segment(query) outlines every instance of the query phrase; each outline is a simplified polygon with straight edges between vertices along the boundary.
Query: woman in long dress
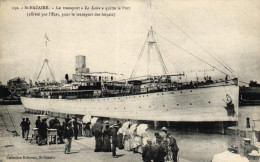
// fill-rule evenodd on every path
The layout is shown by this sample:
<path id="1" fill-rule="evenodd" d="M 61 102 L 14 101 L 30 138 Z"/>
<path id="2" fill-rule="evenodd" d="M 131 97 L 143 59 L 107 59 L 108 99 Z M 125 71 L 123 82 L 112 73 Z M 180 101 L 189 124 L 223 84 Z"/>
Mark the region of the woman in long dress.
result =
<path id="1" fill-rule="evenodd" d="M 111 132 L 109 127 L 109 123 L 107 121 L 104 126 L 102 131 L 103 137 L 103 149 L 101 149 L 105 152 L 111 152 L 111 148 L 110 135 Z"/>
<path id="2" fill-rule="evenodd" d="M 120 150 L 123 149 L 124 149 L 123 138 L 123 130 L 124 129 L 120 128 L 117 133 L 118 135 L 118 146 Z"/>
<path id="3" fill-rule="evenodd" d="M 129 133 L 130 127 L 131 126 L 130 124 L 124 133 L 124 148 L 126 151 L 130 151 L 131 149 L 131 140 L 130 131 Z"/>
<path id="4" fill-rule="evenodd" d="M 85 132 L 84 136 L 87 137 L 92 137 L 91 132 L 90 124 L 91 124 L 89 121 L 88 123 L 84 125 L 84 132 Z"/>
<path id="5" fill-rule="evenodd" d="M 135 129 L 133 136 L 134 134 L 133 148 L 134 153 L 136 153 L 140 151 L 140 148 L 142 144 L 142 140 L 140 136 L 137 135 L 136 131 Z"/>
<path id="6" fill-rule="evenodd" d="M 103 141 L 102 130 L 103 126 L 102 123 L 98 122 L 97 122 L 93 125 L 92 129 L 92 133 L 95 137 L 95 148 L 94 152 L 101 152 L 102 150 Z"/>

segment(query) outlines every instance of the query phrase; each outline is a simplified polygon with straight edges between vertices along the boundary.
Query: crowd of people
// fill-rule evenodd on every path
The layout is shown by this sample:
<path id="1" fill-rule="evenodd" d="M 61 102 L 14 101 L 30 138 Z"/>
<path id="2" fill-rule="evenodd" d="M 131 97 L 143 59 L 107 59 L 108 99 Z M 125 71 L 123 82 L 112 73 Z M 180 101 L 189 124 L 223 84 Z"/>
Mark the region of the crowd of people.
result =
<path id="1" fill-rule="evenodd" d="M 127 151 L 132 151 L 135 153 L 141 153 L 144 162 L 161 162 L 170 161 L 177 162 L 177 158 L 179 149 L 177 145 L 176 139 L 169 133 L 166 127 L 163 127 L 158 133 L 158 131 L 153 134 L 149 134 L 147 130 L 149 125 L 145 124 L 132 124 L 129 120 L 123 124 L 118 120 L 112 124 L 109 123 L 109 121 L 97 121 L 94 123 L 89 122 L 83 124 L 84 137 L 95 137 L 95 152 L 112 152 L 112 156 L 115 158 L 118 158 L 116 151 L 117 148 L 122 150 L 123 149 Z M 62 123 L 56 118 L 49 120 L 49 124 L 47 124 L 47 118 L 42 119 L 39 115 L 35 123 L 36 127 L 38 130 L 38 134 L 36 138 L 36 142 L 40 145 L 47 144 L 47 137 L 48 129 L 56 129 L 58 138 L 59 143 L 65 143 L 65 148 L 64 153 L 66 154 L 71 152 L 71 148 L 72 138 L 77 140 L 79 129 L 79 125 L 82 124 L 78 122 L 76 117 L 72 117 L 72 120 L 68 115 Z M 23 119 L 21 125 L 23 134 L 23 138 L 28 139 L 30 124 L 29 118 Z"/>
<path id="2" fill-rule="evenodd" d="M 56 129 L 57 133 L 58 139 L 61 144 L 65 143 L 65 153 L 69 153 L 70 152 L 71 144 L 72 137 L 74 137 L 76 141 L 78 136 L 79 125 L 81 125 L 82 124 L 78 122 L 76 117 L 69 118 L 69 116 L 61 123 L 56 116 L 54 119 L 49 120 L 49 125 L 47 122 L 47 118 L 43 118 L 42 120 L 40 116 L 38 116 L 36 121 L 35 124 L 37 130 L 36 141 L 39 145 L 43 145 L 47 144 L 47 139 L 48 129 Z M 22 134 L 24 139 L 28 140 L 28 138 L 30 127 L 30 123 L 31 125 L 29 118 L 23 118 L 21 123 L 20 125 L 22 129 Z M 54 141 L 57 142 L 59 142 L 58 141 Z"/>
<path id="3" fill-rule="evenodd" d="M 142 127 L 146 124 L 132 124 L 128 121 L 126 127 L 122 126 L 122 124 L 118 121 L 110 126 L 108 121 L 103 122 L 105 123 L 100 122 L 96 122 L 92 127 L 92 131 L 95 138 L 96 145 L 95 146 L 95 152 L 112 152 L 112 157 L 117 158 L 116 152 L 116 148 L 123 149 L 127 151 L 132 151 L 135 153 L 142 153 L 142 158 L 144 162 L 159 162 L 172 161 L 177 162 L 177 158 L 179 149 L 176 140 L 168 131 L 166 127 L 163 127 L 160 132 L 155 132 L 154 136 L 150 137 L 147 132 L 148 127 Z M 143 129 L 140 128 L 141 132 L 138 132 L 138 126 L 145 128 Z"/>

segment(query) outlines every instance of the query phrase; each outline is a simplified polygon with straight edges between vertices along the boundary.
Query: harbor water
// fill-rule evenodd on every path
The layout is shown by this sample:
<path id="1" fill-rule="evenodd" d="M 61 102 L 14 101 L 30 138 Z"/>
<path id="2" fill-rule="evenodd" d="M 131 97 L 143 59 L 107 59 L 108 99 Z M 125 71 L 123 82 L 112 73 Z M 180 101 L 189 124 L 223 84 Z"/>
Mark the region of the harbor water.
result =
<path id="1" fill-rule="evenodd" d="M 180 149 L 179 153 L 179 157 L 190 161 L 203 162 L 207 162 L 211 161 L 214 155 L 223 152 L 227 150 L 229 143 L 230 135 L 224 134 L 203 133 L 199 133 L 186 131 L 179 131 L 174 129 L 174 131 L 171 131 L 176 139 Z M 21 135 L 21 129 L 19 125 L 22 119 L 28 117 L 31 121 L 31 128 L 35 127 L 35 121 L 38 115 L 26 113 L 22 105 L 10 105 L 6 106 L 4 105 L 0 105 L 1 116 L 0 127 L 1 131 L 0 132 L 0 138 L 10 136 L 10 132 L 14 131 L 12 123 L 14 124 L 19 134 Z M 260 106 L 244 106 L 239 108 L 239 126 L 246 126 L 246 118 L 255 119 L 260 119 Z M 12 122 L 9 116 L 9 113 L 12 117 L 13 122 Z M 12 137 L 15 138 L 22 138 L 21 137 Z M 134 156 L 142 156 L 138 154 Z M 59 119 L 62 121 L 64 119 Z M 31 137 L 31 131 L 30 134 Z"/>

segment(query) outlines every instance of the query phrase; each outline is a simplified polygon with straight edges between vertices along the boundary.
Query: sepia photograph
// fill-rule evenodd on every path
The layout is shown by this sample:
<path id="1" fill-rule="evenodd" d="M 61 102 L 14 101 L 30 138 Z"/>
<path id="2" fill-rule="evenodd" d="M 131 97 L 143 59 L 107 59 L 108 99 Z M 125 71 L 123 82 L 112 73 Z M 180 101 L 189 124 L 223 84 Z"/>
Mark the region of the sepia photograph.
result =
<path id="1" fill-rule="evenodd" d="M 260 1 L 255 0 L 91 0 L 0 0 L 0 162 L 35 162 L 41 161 L 102 162 L 260 162 L 260 7 Z"/>

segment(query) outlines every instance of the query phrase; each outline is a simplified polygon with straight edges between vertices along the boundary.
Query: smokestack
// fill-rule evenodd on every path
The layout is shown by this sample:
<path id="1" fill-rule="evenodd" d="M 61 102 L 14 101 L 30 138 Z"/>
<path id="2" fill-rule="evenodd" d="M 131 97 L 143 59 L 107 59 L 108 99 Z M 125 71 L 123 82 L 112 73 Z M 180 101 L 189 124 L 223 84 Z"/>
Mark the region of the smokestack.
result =
<path id="1" fill-rule="evenodd" d="M 250 128 L 250 118 L 246 118 L 246 128 Z"/>

